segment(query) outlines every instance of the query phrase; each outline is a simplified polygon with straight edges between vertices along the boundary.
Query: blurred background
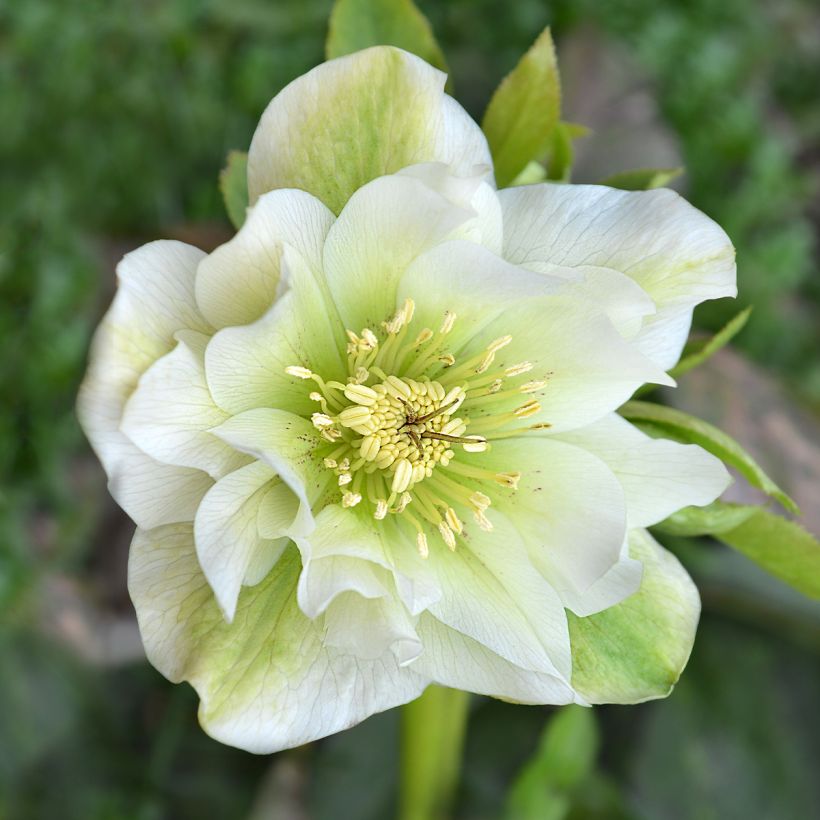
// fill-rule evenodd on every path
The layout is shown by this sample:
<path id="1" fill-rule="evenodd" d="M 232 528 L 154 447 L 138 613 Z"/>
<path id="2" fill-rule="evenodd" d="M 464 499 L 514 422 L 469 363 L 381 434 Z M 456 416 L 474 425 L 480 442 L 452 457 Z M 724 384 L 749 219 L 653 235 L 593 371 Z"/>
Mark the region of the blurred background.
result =
<path id="1" fill-rule="evenodd" d="M 261 110 L 281 86 L 321 61 L 330 0 L 7 0 L 0 5 L 0 617 L 0 819 L 152 820 L 198 818 L 388 820 L 395 795 L 397 716 L 391 712 L 312 746 L 266 758 L 223 747 L 200 732 L 192 689 L 167 683 L 144 659 L 125 585 L 131 525 L 108 498 L 101 470 L 80 433 L 72 409 L 91 333 L 113 294 L 115 261 L 125 252 L 154 237 L 179 238 L 209 249 L 231 236 L 216 181 L 228 149 L 246 149 Z M 687 173 L 674 185 L 727 229 L 738 250 L 741 299 L 711 304 L 695 315 L 699 329 L 712 332 L 747 303 L 755 306 L 751 321 L 729 350 L 681 380 L 680 388 L 665 399 L 724 427 L 750 449 L 804 508 L 807 526 L 820 533 L 820 278 L 817 267 L 820 214 L 820 11 L 815 0 L 608 0 L 420 1 L 449 59 L 457 97 L 477 119 L 498 82 L 548 23 L 557 39 L 564 89 L 564 119 L 590 125 L 595 133 L 579 142 L 574 181 L 591 182 L 632 167 L 686 165 Z M 693 659 L 670 699 L 637 707 L 595 709 L 600 745 L 594 773 L 571 793 L 559 818 L 804 818 L 820 816 L 820 608 L 734 554 L 707 543 L 672 544 L 702 588 L 704 613 Z M 465 820 L 502 818 L 509 785 L 534 750 L 551 710 L 475 699 L 456 816 Z"/>

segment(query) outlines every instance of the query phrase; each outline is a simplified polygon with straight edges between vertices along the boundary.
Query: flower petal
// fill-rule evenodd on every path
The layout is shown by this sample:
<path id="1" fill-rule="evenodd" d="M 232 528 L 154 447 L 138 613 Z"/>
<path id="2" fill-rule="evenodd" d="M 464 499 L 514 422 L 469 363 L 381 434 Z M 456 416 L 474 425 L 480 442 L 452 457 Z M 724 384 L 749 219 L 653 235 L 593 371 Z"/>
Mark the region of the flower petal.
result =
<path id="1" fill-rule="evenodd" d="M 626 510 L 623 490 L 613 473 L 600 459 L 580 448 L 549 438 L 532 437 L 496 441 L 489 452 L 470 455 L 470 464 L 496 472 L 516 472 L 522 474 L 516 490 L 496 490 L 492 495 L 493 505 L 486 513 L 494 524 L 499 516 L 492 513 L 497 510 L 514 525 L 524 542 L 532 563 L 557 591 L 566 606 L 576 612 L 588 610 L 587 594 L 597 582 L 595 598 L 600 599 L 602 580 L 621 559 L 621 550 L 626 532 Z M 610 576 L 613 586 L 608 596 L 613 604 L 634 591 L 635 585 L 623 588 L 616 582 L 624 579 Z"/>
<path id="2" fill-rule="evenodd" d="M 334 219 L 327 207 L 307 192 L 295 190 L 277 190 L 263 195 L 249 211 L 246 220 L 234 238 L 221 246 L 200 262 L 196 279 L 196 299 L 203 314 L 215 328 L 247 324 L 260 318 L 284 289 L 286 283 L 282 268 L 283 244 L 287 244 L 296 250 L 314 274 L 321 272 L 321 252 L 325 237 Z"/>
<path id="3" fill-rule="evenodd" d="M 569 679 L 570 659 L 565 613 L 559 597 L 531 563 L 522 539 L 507 519 L 499 515 L 494 519 L 495 529 L 491 534 L 475 528 L 470 529 L 466 545 L 461 544 L 452 552 L 440 541 L 431 541 L 430 555 L 418 572 L 430 574 L 441 591 L 441 598 L 430 605 L 429 611 L 437 620 L 475 640 L 512 664 L 526 670 Z M 407 537 L 404 550 L 415 550 L 415 540 Z"/>
<path id="4" fill-rule="evenodd" d="M 137 387 L 125 406 L 121 429 L 142 451 L 162 463 L 203 470 L 216 479 L 236 468 L 248 460 L 210 433 L 209 429 L 226 420 L 227 415 L 214 404 L 205 380 L 204 352 L 209 337 L 194 331 L 179 331 L 177 347 L 150 366 L 142 376 Z"/>
<path id="5" fill-rule="evenodd" d="M 132 546 L 129 565 L 129 585 L 149 661 L 173 681 L 189 680 L 201 697 L 200 720 L 206 731 L 219 741 L 257 753 L 268 753 L 297 746 L 351 726 L 374 713 L 410 701 L 419 695 L 429 681 L 408 668 L 401 669 L 391 651 L 372 661 L 322 644 L 322 626 L 307 619 L 297 607 L 295 589 L 301 564 L 294 548 L 285 551 L 276 568 L 258 586 L 243 588 L 233 624 L 226 624 L 198 565 L 190 526 L 179 525 L 137 532 Z"/>
<path id="6" fill-rule="evenodd" d="M 499 194 L 504 214 L 504 257 L 524 267 L 547 263 L 568 267 L 591 265 L 613 268 L 633 278 L 653 299 L 659 311 L 645 323 L 645 333 L 669 338 L 664 350 L 652 343 L 641 349 L 658 357 L 654 360 L 666 369 L 675 364 L 686 338 L 681 330 L 686 316 L 686 329 L 694 306 L 704 300 L 736 295 L 734 249 L 723 229 L 671 190 L 622 191 L 600 186 L 539 184 L 508 189 Z"/>
<path id="7" fill-rule="evenodd" d="M 511 334 L 512 340 L 494 360 L 501 367 L 527 361 L 535 365 L 527 379 L 546 380 L 546 387 L 531 396 L 509 396 L 503 405 L 491 405 L 492 412 L 511 411 L 530 397 L 539 400 L 541 411 L 529 419 L 530 423 L 547 422 L 555 432 L 583 426 L 618 408 L 643 382 L 674 383 L 661 369 L 622 338 L 599 307 L 580 291 L 573 290 L 574 283 L 558 277 L 548 277 L 515 267 L 473 243 L 455 241 L 443 243 L 417 259 L 402 277 L 398 293 L 399 301 L 409 296 L 415 300 L 417 321 L 435 328 L 446 308 L 458 316 L 448 340 L 448 350 L 456 355 L 456 369 L 462 361 L 478 356 L 494 340 Z M 477 418 L 489 412 L 485 403 Z"/>
<path id="8" fill-rule="evenodd" d="M 417 256 L 441 242 L 476 215 L 467 202 L 458 205 L 420 179 L 405 175 L 394 175 L 374 180 L 354 194 L 330 230 L 325 244 L 323 262 L 329 286 L 345 327 L 357 332 L 366 326 L 376 327 L 393 313 L 396 307 L 396 285 L 403 272 Z"/>
<path id="9" fill-rule="evenodd" d="M 559 436 L 563 440 L 589 451 L 604 461 L 614 472 L 625 492 L 629 528 L 644 527 L 657 523 L 685 506 L 703 506 L 715 500 L 731 484 L 731 477 L 721 461 L 698 446 L 649 437 L 617 414 L 612 414 L 591 425 Z"/>
<path id="10" fill-rule="evenodd" d="M 194 523 L 194 537 L 200 565 L 227 620 L 232 621 L 241 586 L 252 566 L 258 574 L 257 554 L 267 555 L 273 550 L 259 532 L 258 521 L 260 504 L 275 474 L 268 466 L 259 462 L 254 462 L 229 474 L 215 483 L 204 497 L 197 511 Z"/>
<path id="11" fill-rule="evenodd" d="M 355 191 L 372 180 L 418 162 L 439 161 L 469 169 L 476 164 L 491 165 L 487 146 L 478 126 L 443 92 L 446 76 L 415 56 L 394 47 L 379 46 L 326 62 L 289 84 L 266 108 L 252 141 L 248 161 L 248 186 L 252 204 L 264 192 L 279 188 L 298 188 L 315 195 L 337 214 Z"/>
<path id="12" fill-rule="evenodd" d="M 700 601 L 696 587 L 676 558 L 662 547 L 644 529 L 630 532 L 630 555 L 643 563 L 644 573 L 640 591 L 618 605 L 586 618 L 570 617 L 573 663 L 572 685 L 591 703 L 636 703 L 668 695 L 684 668 L 691 652 L 700 611 Z"/>
<path id="13" fill-rule="evenodd" d="M 301 366 L 322 374 L 325 379 L 343 378 L 346 371 L 339 352 L 342 341 L 334 335 L 334 329 L 341 333 L 341 326 L 335 318 L 321 284 L 295 252 L 286 249 L 284 257 L 293 285 L 260 319 L 250 325 L 224 328 L 215 334 L 206 351 L 205 363 L 208 385 L 216 403 L 230 415 L 259 407 L 276 407 L 307 415 L 317 410 L 317 406 L 310 398 L 305 382 L 285 373 L 288 366 Z"/>
<path id="14" fill-rule="evenodd" d="M 577 699 L 570 685 L 558 675 L 524 669 L 497 655 L 481 643 L 435 619 L 431 614 L 425 613 L 420 616 L 416 629 L 423 646 L 423 652 L 410 668 L 417 673 L 430 678 L 441 685 L 499 698 L 517 703 L 558 705 L 570 703 Z"/>
<path id="15" fill-rule="evenodd" d="M 284 411 L 268 408 L 260 408 L 236 415 L 213 430 L 214 434 L 235 448 L 257 458 L 275 472 L 299 499 L 298 513 L 285 534 L 295 537 L 308 534 L 315 527 L 311 507 L 321 496 L 326 485 L 327 472 L 316 455 L 316 450 L 319 440 L 311 423 L 303 418 Z"/>
<path id="16" fill-rule="evenodd" d="M 194 247 L 173 241 L 160 241 L 148 244 L 126 255 L 117 267 L 120 289 L 95 335 L 90 354 L 88 371 L 79 393 L 77 411 L 82 425 L 109 478 L 109 490 L 120 505 L 139 525 L 149 527 L 192 518 L 198 502 L 212 482 L 207 475 L 197 470 L 159 464 L 139 450 L 119 429 L 125 403 L 150 365 L 173 348 L 175 332 L 190 329 L 207 334 L 213 331 L 199 313 L 192 293 L 196 267 L 205 254 Z"/>

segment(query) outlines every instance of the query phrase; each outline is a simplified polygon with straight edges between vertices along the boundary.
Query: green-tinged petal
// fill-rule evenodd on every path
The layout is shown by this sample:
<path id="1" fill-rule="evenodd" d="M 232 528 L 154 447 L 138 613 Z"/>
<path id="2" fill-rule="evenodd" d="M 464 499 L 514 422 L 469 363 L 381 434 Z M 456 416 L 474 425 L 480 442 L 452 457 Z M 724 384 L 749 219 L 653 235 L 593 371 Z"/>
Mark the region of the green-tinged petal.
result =
<path id="1" fill-rule="evenodd" d="M 612 414 L 589 426 L 559 435 L 561 439 L 595 454 L 609 466 L 620 482 L 626 495 L 628 522 L 630 528 L 649 526 L 663 520 L 676 511 L 686 506 L 703 506 L 715 500 L 731 484 L 731 477 L 720 460 L 697 445 L 686 445 L 663 439 L 650 438 L 617 414 Z"/>
<path id="2" fill-rule="evenodd" d="M 492 97 L 481 123 L 492 151 L 498 184 L 503 187 L 509 185 L 531 160 L 539 159 L 547 150 L 552 132 L 558 120 L 560 111 L 560 83 L 554 47 L 549 29 L 545 29 L 511 73 L 506 76 Z"/>
<path id="3" fill-rule="evenodd" d="M 636 585 L 629 573 L 609 575 L 606 587 L 600 583 L 621 560 L 621 551 L 626 532 L 626 511 L 624 493 L 616 477 L 603 461 L 583 449 L 549 438 L 519 438 L 496 441 L 488 452 L 470 455 L 469 464 L 499 473 L 521 473 L 517 489 L 502 489 L 492 492 L 493 505 L 486 514 L 495 523 L 495 509 L 504 514 L 522 538 L 533 564 L 558 592 L 565 606 L 579 614 L 585 614 L 620 601 L 635 590 Z"/>
<path id="4" fill-rule="evenodd" d="M 393 175 L 373 181 L 354 194 L 329 232 L 324 250 L 323 263 L 329 286 L 346 328 L 359 332 L 364 327 L 378 328 L 381 322 L 389 318 L 396 308 L 396 286 L 402 274 L 419 255 L 441 243 L 475 215 L 467 202 L 458 205 L 420 179 L 405 175 Z M 480 180 L 474 177 L 468 197 L 478 188 Z"/>
<path id="5" fill-rule="evenodd" d="M 534 364 L 529 378 L 547 382 L 544 388 L 529 396 L 506 396 L 503 407 L 510 411 L 528 399 L 537 399 L 542 409 L 529 421 L 547 423 L 554 432 L 581 427 L 615 410 L 644 382 L 674 384 L 659 367 L 623 339 L 596 303 L 574 289 L 573 283 L 515 268 L 476 244 L 455 241 L 444 243 L 416 260 L 399 283 L 399 302 L 408 296 L 415 300 L 417 322 L 436 329 L 446 309 L 457 315 L 453 330 L 448 336 L 448 350 L 456 356 L 456 363 L 480 356 L 491 342 L 510 335 L 512 339 L 495 358 L 496 366 L 509 366 L 525 361 Z M 490 411 L 486 407 L 470 408 L 470 417 L 477 423 Z M 493 404 L 493 414 L 503 405 Z"/>
<path id="6" fill-rule="evenodd" d="M 445 58 L 436 40 L 429 22 L 411 0 L 336 0 L 331 14 L 326 49 L 326 56 L 328 60 L 346 55 L 372 46 L 383 45 L 396 46 L 416 55 L 442 71 L 447 71 Z"/>
<path id="7" fill-rule="evenodd" d="M 295 591 L 301 564 L 296 549 L 287 549 L 275 568 L 259 585 L 242 589 L 233 623 L 226 624 L 198 565 L 190 526 L 178 525 L 137 532 L 130 555 L 129 586 L 149 660 L 172 681 L 188 680 L 201 696 L 200 720 L 206 731 L 219 741 L 261 754 L 297 746 L 351 726 L 374 713 L 414 699 L 428 682 L 409 668 L 402 669 L 390 651 L 377 660 L 367 660 L 344 651 L 323 646 L 323 626 L 306 618 L 298 608 Z"/>
<path id="8" fill-rule="evenodd" d="M 205 362 L 208 385 L 216 403 L 230 415 L 259 407 L 276 407 L 307 415 L 318 410 L 318 405 L 310 399 L 305 382 L 285 372 L 287 367 L 300 366 L 321 374 L 325 378 L 343 377 L 345 371 L 339 351 L 342 330 L 320 282 L 310 272 L 297 253 L 287 250 L 284 256 L 293 287 L 279 299 L 262 318 L 247 326 L 225 328 L 215 334 L 206 351 Z"/>
<path id="9" fill-rule="evenodd" d="M 736 295 L 734 250 L 728 237 L 719 226 L 671 190 L 621 191 L 601 186 L 540 184 L 500 191 L 505 227 L 504 258 L 528 268 L 544 262 L 566 267 L 591 265 L 615 269 L 633 278 L 651 297 L 659 310 L 647 319 L 636 342 L 666 370 L 677 361 L 688 333 L 693 307 L 701 301 Z"/>
<path id="10" fill-rule="evenodd" d="M 266 464 L 254 462 L 221 478 L 206 494 L 198 508 L 194 522 L 194 536 L 199 563 L 227 620 L 232 621 L 240 590 L 250 568 L 255 566 L 258 553 L 271 554 L 271 546 L 259 532 L 258 523 L 260 504 L 276 474 Z"/>
<path id="11" fill-rule="evenodd" d="M 251 203 L 264 193 L 277 188 L 298 188 L 315 195 L 337 215 L 354 192 L 372 180 L 418 162 L 440 161 L 468 171 L 477 164 L 492 165 L 486 143 L 477 125 L 443 91 L 446 76 L 410 53 L 388 46 L 379 46 L 329 61 L 291 83 L 274 98 L 262 116 L 249 151 L 248 178 Z"/>
<path id="12" fill-rule="evenodd" d="M 179 331 L 176 335 L 178 342 L 176 348 L 158 360 L 143 374 L 136 389 L 125 406 L 121 429 L 141 450 L 159 462 L 202 470 L 217 479 L 244 463 L 247 459 L 213 435 L 209 430 L 227 419 L 227 414 L 215 405 L 207 386 L 204 367 L 204 350 L 210 338 L 194 331 Z"/>
<path id="13" fill-rule="evenodd" d="M 690 655 L 700 612 L 700 601 L 696 587 L 678 560 L 642 529 L 630 532 L 630 555 L 643 563 L 644 572 L 640 590 L 625 601 L 600 613 L 582 618 L 570 615 L 570 629 L 573 659 L 572 683 L 576 690 L 591 703 L 634 703 L 667 696 L 677 681 Z"/>
<path id="14" fill-rule="evenodd" d="M 569 680 L 570 662 L 566 618 L 560 598 L 532 564 L 522 539 L 505 516 L 498 515 L 493 519 L 494 529 L 490 534 L 465 519 L 466 543 L 459 543 L 453 552 L 437 536 L 430 535 L 430 555 L 416 571 L 419 576 L 429 575 L 432 583 L 441 590 L 441 597 L 427 608 L 437 620 L 473 639 L 510 663 L 523 669 Z M 415 538 L 407 534 L 404 543 L 393 548 L 416 552 Z"/>
<path id="15" fill-rule="evenodd" d="M 335 217 L 318 199 L 303 191 L 277 190 L 262 196 L 248 214 L 247 219 L 234 238 L 203 259 L 198 268 L 196 282 L 196 299 L 203 314 L 215 328 L 247 324 L 258 319 L 269 309 L 277 295 L 283 291 L 287 283 L 282 271 L 283 243 L 292 246 L 315 276 L 320 273 L 322 248 L 327 233 Z"/>
<path id="16" fill-rule="evenodd" d="M 327 471 L 322 466 L 321 458 L 316 455 L 316 449 L 321 441 L 311 423 L 302 417 L 281 410 L 260 408 L 236 415 L 213 430 L 214 434 L 238 450 L 253 456 L 263 462 L 278 475 L 299 499 L 299 509 L 286 534 L 296 536 L 310 532 L 314 525 L 312 507 L 320 498 L 326 486 Z"/>
<path id="17" fill-rule="evenodd" d="M 161 241 L 148 244 L 126 255 L 118 266 L 119 289 L 112 305 L 97 331 L 91 348 L 88 372 L 79 393 L 77 409 L 82 426 L 109 477 L 109 490 L 120 505 L 141 526 L 151 527 L 166 523 L 191 519 L 198 502 L 212 482 L 206 474 L 198 470 L 160 464 L 142 452 L 120 431 L 123 409 L 143 373 L 158 359 L 172 350 L 175 344 L 174 334 L 179 330 L 190 329 L 207 334 L 213 331 L 198 311 L 193 292 L 196 267 L 205 254 L 197 249 L 179 242 Z"/>
<path id="18" fill-rule="evenodd" d="M 565 704 L 573 702 L 577 698 L 571 687 L 558 675 L 524 669 L 497 655 L 486 646 L 461 632 L 447 626 L 427 612 L 419 617 L 416 629 L 424 648 L 420 657 L 411 665 L 411 669 L 441 685 L 499 698 L 513 702 L 531 704 Z"/>

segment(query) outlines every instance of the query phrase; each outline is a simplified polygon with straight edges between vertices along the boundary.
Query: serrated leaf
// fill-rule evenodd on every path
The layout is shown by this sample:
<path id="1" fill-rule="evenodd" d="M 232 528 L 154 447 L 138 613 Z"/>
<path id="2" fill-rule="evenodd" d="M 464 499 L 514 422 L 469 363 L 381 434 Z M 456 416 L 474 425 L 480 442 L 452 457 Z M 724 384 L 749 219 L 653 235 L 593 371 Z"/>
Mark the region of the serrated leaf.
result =
<path id="1" fill-rule="evenodd" d="M 703 507 L 688 507 L 680 510 L 656 525 L 652 529 L 668 535 L 687 537 L 692 537 L 715 534 L 733 529 L 741 524 L 753 514 L 759 508 L 751 506 L 716 501 Z"/>
<path id="2" fill-rule="evenodd" d="M 646 169 L 637 169 L 616 173 L 603 180 L 598 184 L 624 190 L 650 190 L 666 186 L 670 182 L 680 176 L 685 171 L 681 166 L 676 168 Z"/>
<path id="3" fill-rule="evenodd" d="M 669 371 L 673 377 L 679 376 L 702 364 L 727 344 L 741 331 L 746 324 L 753 308 L 748 307 L 736 315 L 716 334 L 704 342 L 687 345 L 678 364 Z"/>
<path id="4" fill-rule="evenodd" d="M 507 75 L 493 94 L 483 118 L 482 126 L 493 156 L 497 185 L 506 187 L 529 163 L 546 153 L 560 113 L 560 82 L 552 38 L 547 27 L 511 72 Z"/>
<path id="5" fill-rule="evenodd" d="M 716 533 L 717 538 L 743 554 L 770 574 L 780 579 L 808 597 L 820 600 L 820 543 L 815 537 L 796 522 L 777 515 L 762 507 L 752 507 L 752 513 L 737 527 Z"/>
<path id="6" fill-rule="evenodd" d="M 248 157 L 247 153 L 236 151 L 229 151 L 226 167 L 219 174 L 219 186 L 228 215 L 231 222 L 238 231 L 244 222 L 249 201 L 247 181 L 247 165 Z"/>
<path id="7" fill-rule="evenodd" d="M 592 774 L 599 747 L 599 734 L 594 714 L 591 709 L 573 705 L 564 707 L 558 711 L 546 726 L 535 754 L 521 770 L 511 788 L 508 798 L 506 817 L 510 820 L 542 820 L 565 817 L 570 809 L 572 792 Z"/>
<path id="8" fill-rule="evenodd" d="M 446 61 L 428 20 L 411 0 L 336 0 L 331 13 L 326 48 L 326 59 L 331 59 L 376 45 L 391 45 L 401 48 L 418 56 L 442 71 L 448 72 Z"/>
<path id="9" fill-rule="evenodd" d="M 654 403 L 635 401 L 630 401 L 621 407 L 620 414 L 629 420 L 635 422 L 647 422 L 655 428 L 663 428 L 668 436 L 684 443 L 696 443 L 739 471 L 751 484 L 777 500 L 784 508 L 794 513 L 799 513 L 799 509 L 795 502 L 769 477 L 755 460 L 730 436 L 709 423 L 678 410 Z"/>

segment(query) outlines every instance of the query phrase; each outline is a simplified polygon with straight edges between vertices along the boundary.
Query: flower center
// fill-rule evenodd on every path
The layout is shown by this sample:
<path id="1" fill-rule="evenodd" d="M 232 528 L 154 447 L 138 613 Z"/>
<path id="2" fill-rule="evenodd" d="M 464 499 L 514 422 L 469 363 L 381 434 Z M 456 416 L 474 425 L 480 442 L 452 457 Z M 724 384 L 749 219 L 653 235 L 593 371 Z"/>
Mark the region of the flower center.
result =
<path id="1" fill-rule="evenodd" d="M 427 529 L 432 525 L 451 550 L 465 531 L 458 510 L 468 510 L 482 530 L 493 529 L 485 513 L 492 499 L 475 485 L 502 487 L 515 491 L 521 474 L 514 472 L 495 472 L 470 463 L 470 455 L 488 450 L 492 440 L 550 426 L 544 423 L 504 430 L 511 423 L 536 415 L 542 408 L 531 396 L 520 405 L 521 394 L 532 394 L 546 386 L 546 380 L 532 381 L 504 390 L 505 382 L 533 370 L 529 362 L 493 369 L 497 353 L 511 342 L 511 336 L 498 338 L 479 354 L 459 363 L 445 346 L 457 316 L 446 310 L 438 334 L 426 327 L 409 342 L 407 338 L 414 311 L 414 302 L 408 298 L 400 310 L 382 325 L 380 335 L 365 327 L 360 334 L 347 330 L 347 382 L 325 381 L 306 367 L 294 365 L 285 369 L 293 377 L 314 381 L 320 389 L 309 394 L 322 410 L 312 414 L 312 423 L 327 443 L 323 464 L 338 487 L 343 507 L 354 507 L 364 502 L 378 521 L 396 514 L 416 527 L 418 550 L 424 558 L 428 553 Z"/>

